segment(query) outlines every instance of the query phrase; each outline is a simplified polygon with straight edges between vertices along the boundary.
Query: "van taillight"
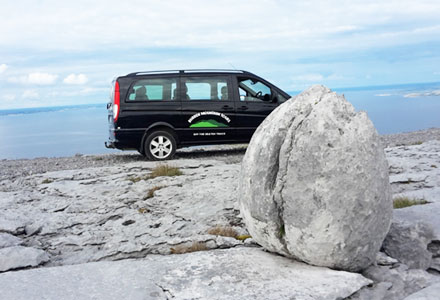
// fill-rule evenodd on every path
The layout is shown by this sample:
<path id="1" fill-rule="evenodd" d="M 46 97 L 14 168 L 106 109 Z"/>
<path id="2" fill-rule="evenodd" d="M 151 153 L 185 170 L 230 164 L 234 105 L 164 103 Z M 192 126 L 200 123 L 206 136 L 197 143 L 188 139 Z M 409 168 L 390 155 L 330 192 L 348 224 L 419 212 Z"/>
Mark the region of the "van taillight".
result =
<path id="1" fill-rule="evenodd" d="M 113 112 L 114 122 L 116 122 L 118 118 L 120 109 L 120 97 L 119 84 L 116 80 L 115 85 L 114 95 Z"/>

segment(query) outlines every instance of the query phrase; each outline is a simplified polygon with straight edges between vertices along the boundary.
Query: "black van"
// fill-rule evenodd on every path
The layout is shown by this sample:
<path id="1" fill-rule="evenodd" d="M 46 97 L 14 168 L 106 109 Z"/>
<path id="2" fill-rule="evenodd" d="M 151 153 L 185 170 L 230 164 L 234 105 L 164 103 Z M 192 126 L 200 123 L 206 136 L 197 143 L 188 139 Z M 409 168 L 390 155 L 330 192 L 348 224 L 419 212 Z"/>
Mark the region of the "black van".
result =
<path id="1" fill-rule="evenodd" d="M 181 70 L 179 71 L 156 71 L 132 73 L 125 76 L 118 77 L 114 80 L 111 95 L 111 102 L 107 104 L 110 138 L 105 144 L 107 148 L 128 149 L 135 149 L 152 160 L 163 160 L 171 158 L 179 147 L 196 145 L 240 143 L 249 142 L 253 133 L 259 125 L 271 111 L 291 96 L 265 80 L 249 72 L 234 70 Z"/>

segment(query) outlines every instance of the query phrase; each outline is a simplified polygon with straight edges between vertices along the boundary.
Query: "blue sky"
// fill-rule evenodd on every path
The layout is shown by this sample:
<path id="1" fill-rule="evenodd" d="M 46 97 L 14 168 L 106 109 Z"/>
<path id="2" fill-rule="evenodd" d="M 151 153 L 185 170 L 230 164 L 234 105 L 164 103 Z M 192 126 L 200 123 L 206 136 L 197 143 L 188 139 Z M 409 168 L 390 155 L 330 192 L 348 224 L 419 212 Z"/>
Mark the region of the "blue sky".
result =
<path id="1" fill-rule="evenodd" d="M 321 83 L 333 88 L 440 81 L 440 1 L 288 1 L 248 0 L 240 1 L 225 0 L 215 1 L 72 1 L 1 1 L 0 21 L 0 109 L 94 103 L 105 103 L 108 99 L 110 83 L 115 76 L 145 70 L 196 68 L 234 68 L 248 70 L 271 81 L 286 91 L 297 91 L 316 83 Z"/>

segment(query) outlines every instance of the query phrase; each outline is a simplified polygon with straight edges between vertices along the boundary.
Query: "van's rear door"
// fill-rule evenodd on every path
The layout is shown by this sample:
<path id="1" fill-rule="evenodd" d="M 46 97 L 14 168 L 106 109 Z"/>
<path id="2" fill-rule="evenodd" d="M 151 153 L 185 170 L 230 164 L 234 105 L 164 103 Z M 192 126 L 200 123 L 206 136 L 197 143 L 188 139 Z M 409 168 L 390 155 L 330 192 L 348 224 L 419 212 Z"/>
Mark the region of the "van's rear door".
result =
<path id="1" fill-rule="evenodd" d="M 139 147 L 141 146 L 142 139 L 147 129 L 153 126 L 164 126 L 173 128 L 177 128 L 182 125 L 181 104 L 177 96 L 178 74 L 174 74 L 166 75 L 163 74 L 159 75 L 137 76 L 134 81 L 132 77 L 130 83 L 126 85 L 124 92 L 123 100 L 121 100 L 121 108 L 117 126 L 118 131 L 124 132 L 124 143 Z M 121 87 L 121 98 L 123 94 Z"/>
<path id="2" fill-rule="evenodd" d="M 107 104 L 107 115 L 109 130 L 109 138 L 107 142 L 105 142 L 105 146 L 108 148 L 113 148 L 116 146 L 114 145 L 115 139 L 115 124 L 114 120 L 115 114 L 119 112 L 117 111 L 120 107 L 115 107 L 115 89 L 116 79 L 112 80 L 112 84 L 110 92 L 109 102 Z"/>

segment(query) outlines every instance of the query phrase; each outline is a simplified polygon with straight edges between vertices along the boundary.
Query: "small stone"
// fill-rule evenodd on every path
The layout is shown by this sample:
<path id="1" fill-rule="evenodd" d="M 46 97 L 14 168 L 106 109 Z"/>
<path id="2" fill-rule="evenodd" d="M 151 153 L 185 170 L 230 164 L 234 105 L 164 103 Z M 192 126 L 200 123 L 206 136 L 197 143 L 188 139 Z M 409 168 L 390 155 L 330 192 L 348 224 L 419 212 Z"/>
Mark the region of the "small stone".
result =
<path id="1" fill-rule="evenodd" d="M 30 236 L 35 235 L 41 232 L 42 228 L 42 226 L 37 224 L 30 224 L 25 226 L 25 232 L 27 236 Z"/>
<path id="2" fill-rule="evenodd" d="M 376 263 L 379 265 L 386 266 L 393 265 L 399 262 L 398 261 L 398 260 L 391 257 L 382 252 L 378 252 L 376 256 Z"/>
<path id="3" fill-rule="evenodd" d="M 0 272 L 16 269 L 28 267 L 32 267 L 37 266 L 45 262 L 49 261 L 49 255 L 45 251 L 38 249 L 28 247 L 18 246 L 9 247 L 0 249 Z"/>
<path id="4" fill-rule="evenodd" d="M 439 272 L 440 272 L 440 257 L 436 257 L 438 258 L 433 258 L 430 266 L 430 269 L 433 269 Z"/>
<path id="5" fill-rule="evenodd" d="M 22 240 L 19 238 L 10 234 L 6 233 L 0 233 L 0 248 L 4 248 L 8 247 L 17 246 L 22 244 Z"/>
<path id="6" fill-rule="evenodd" d="M 217 236 L 215 240 L 216 243 L 218 248 L 228 248 L 235 247 L 235 246 L 243 244 L 241 241 L 231 237 Z"/>
<path id="7" fill-rule="evenodd" d="M 133 220 L 127 220 L 122 223 L 123 226 L 127 226 L 135 223 L 135 221 Z"/>
<path id="8" fill-rule="evenodd" d="M 414 224 L 401 221 L 394 221 L 391 226 L 389 232 L 386 237 L 383 244 L 383 249 L 387 254 L 405 264 L 410 268 L 427 269 L 431 266 L 432 254 L 428 249 L 428 244 L 433 240 L 433 231 L 431 227 L 424 223 L 419 222 Z"/>
<path id="9" fill-rule="evenodd" d="M 0 232 L 4 232 L 9 233 L 14 235 L 23 234 L 24 232 L 25 223 L 22 220 L 18 219 L 13 219 L 7 218 L 3 216 L 0 213 Z"/>
<path id="10" fill-rule="evenodd" d="M 429 245 L 428 243 L 428 249 L 433 255 L 433 257 L 440 257 L 440 241 L 438 240 L 434 240 L 436 241 L 432 241 Z"/>

